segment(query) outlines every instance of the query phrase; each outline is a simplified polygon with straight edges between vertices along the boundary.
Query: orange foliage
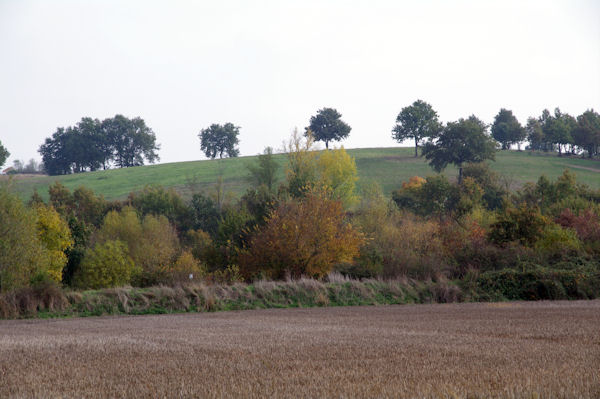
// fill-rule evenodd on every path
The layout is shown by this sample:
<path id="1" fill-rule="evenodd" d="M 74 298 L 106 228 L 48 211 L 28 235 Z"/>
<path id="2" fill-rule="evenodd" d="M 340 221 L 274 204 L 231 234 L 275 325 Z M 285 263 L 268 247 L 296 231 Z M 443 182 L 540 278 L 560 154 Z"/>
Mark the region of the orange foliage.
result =
<path id="1" fill-rule="evenodd" d="M 242 271 L 246 278 L 256 277 L 283 278 L 287 276 L 297 278 L 306 275 L 320 278 L 330 272 L 335 264 L 352 261 L 359 253 L 359 248 L 364 239 L 361 233 L 346 222 L 341 202 L 329 199 L 324 193 L 309 191 L 305 197 L 300 200 L 290 201 L 283 203 L 269 215 L 264 226 L 255 229 L 247 246 L 240 255 L 239 260 Z"/>

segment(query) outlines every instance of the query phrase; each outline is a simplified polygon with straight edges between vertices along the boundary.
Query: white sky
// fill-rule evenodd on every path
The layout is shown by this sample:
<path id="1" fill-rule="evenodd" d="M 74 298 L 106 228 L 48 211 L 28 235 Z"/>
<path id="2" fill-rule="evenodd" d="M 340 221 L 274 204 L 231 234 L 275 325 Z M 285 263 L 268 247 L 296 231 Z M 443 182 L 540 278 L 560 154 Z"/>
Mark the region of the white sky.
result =
<path id="1" fill-rule="evenodd" d="M 156 133 L 162 162 L 202 159 L 197 133 L 212 123 L 232 122 L 240 127 L 241 155 L 255 155 L 268 146 L 279 148 L 295 126 L 302 130 L 319 107 L 335 107 L 352 128 L 349 138 L 341 143 L 347 148 L 394 146 L 390 131 L 401 108 L 420 98 L 432 104 L 444 122 L 474 114 L 489 123 L 502 106 L 512 110 L 522 123 L 546 109 L 559 108 L 576 116 L 590 107 L 600 111 L 600 0 L 534 1 L 406 1 L 392 0 L 348 1 L 188 1 L 52 1 L 0 0 L 0 140 L 11 153 L 9 160 L 40 158 L 37 149 L 60 126 L 75 125 L 84 115 L 101 119 L 120 113 L 130 117 L 141 116 Z"/>

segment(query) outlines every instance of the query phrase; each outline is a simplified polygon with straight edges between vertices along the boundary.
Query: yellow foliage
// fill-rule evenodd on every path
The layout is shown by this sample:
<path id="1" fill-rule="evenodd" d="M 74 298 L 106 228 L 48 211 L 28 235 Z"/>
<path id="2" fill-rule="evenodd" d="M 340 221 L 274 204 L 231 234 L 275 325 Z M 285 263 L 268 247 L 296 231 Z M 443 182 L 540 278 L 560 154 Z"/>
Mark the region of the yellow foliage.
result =
<path id="1" fill-rule="evenodd" d="M 317 162 L 320 179 L 320 183 L 324 186 L 330 188 L 333 198 L 341 201 L 346 207 L 354 204 L 357 200 L 355 193 L 355 184 L 358 179 L 356 166 L 354 158 L 349 155 L 343 147 L 329 151 L 327 150 L 322 152 Z"/>
<path id="2" fill-rule="evenodd" d="M 334 201 L 321 193 L 310 190 L 302 200 L 283 202 L 267 219 L 265 225 L 254 231 L 247 248 L 240 255 L 239 261 L 243 272 L 248 278 L 262 274 L 263 277 L 282 278 L 288 275 L 295 278 L 306 275 L 320 278 L 330 272 L 336 263 L 349 262 L 358 255 L 360 246 L 364 240 L 363 235 L 346 222 L 340 201 Z"/>
<path id="3" fill-rule="evenodd" d="M 408 190 L 420 188 L 426 181 L 427 180 L 419 176 L 412 176 L 409 180 L 408 182 L 403 182 L 402 184 L 402 188 L 404 189 L 408 189 Z"/>
<path id="4" fill-rule="evenodd" d="M 37 219 L 38 236 L 42 244 L 47 250 L 47 254 L 48 262 L 46 272 L 51 279 L 60 282 L 62 279 L 62 271 L 67 262 L 67 257 L 64 251 L 69 248 L 74 244 L 68 224 L 63 220 L 53 207 L 49 207 L 39 203 L 35 208 Z"/>

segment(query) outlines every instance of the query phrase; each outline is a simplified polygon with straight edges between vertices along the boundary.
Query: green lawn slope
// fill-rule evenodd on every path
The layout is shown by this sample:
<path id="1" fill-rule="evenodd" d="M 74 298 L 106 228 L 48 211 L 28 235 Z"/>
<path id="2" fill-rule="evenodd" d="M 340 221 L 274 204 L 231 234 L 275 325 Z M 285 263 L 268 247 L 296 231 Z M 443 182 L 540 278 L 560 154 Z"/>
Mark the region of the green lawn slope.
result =
<path id="1" fill-rule="evenodd" d="M 173 163 L 92 172 L 63 176 L 15 176 L 12 182 L 17 193 L 24 199 L 29 198 L 35 189 L 46 199 L 48 186 L 57 180 L 72 190 L 83 185 L 103 195 L 110 200 L 125 198 L 129 192 L 138 190 L 149 184 L 157 184 L 174 188 L 186 197 L 193 191 L 212 190 L 221 175 L 225 191 L 239 197 L 248 187 L 246 165 L 255 161 L 256 156 L 217 160 L 209 160 Z M 554 180 L 567 168 L 576 173 L 578 181 L 587 184 L 596 189 L 600 189 L 600 160 L 590 160 L 577 157 L 559 157 L 555 154 L 532 153 L 525 151 L 500 151 L 491 165 L 513 189 L 529 181 L 535 182 L 542 174 Z M 387 196 L 412 176 L 418 175 L 424 177 L 435 173 L 429 166 L 424 158 L 414 158 L 414 148 L 396 148 L 351 149 L 347 150 L 356 160 L 360 182 L 374 181 L 379 183 Z M 280 154 L 275 156 L 281 166 L 279 174 L 283 178 L 286 161 L 286 155 Z M 454 179 L 458 173 L 455 167 L 448 167 L 443 173 Z"/>

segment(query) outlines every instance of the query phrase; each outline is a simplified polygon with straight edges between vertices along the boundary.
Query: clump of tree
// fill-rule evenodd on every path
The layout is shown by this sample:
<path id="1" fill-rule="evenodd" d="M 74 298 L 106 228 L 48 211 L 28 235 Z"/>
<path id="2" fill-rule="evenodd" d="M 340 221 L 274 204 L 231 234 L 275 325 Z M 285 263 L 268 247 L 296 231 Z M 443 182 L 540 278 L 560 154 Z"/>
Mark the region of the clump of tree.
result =
<path id="1" fill-rule="evenodd" d="M 21 160 L 14 160 L 13 163 L 12 170 L 8 173 L 13 174 L 39 174 L 44 172 L 44 166 L 42 163 L 38 163 L 35 159 L 31 158 L 27 163 Z"/>
<path id="2" fill-rule="evenodd" d="M 324 141 L 327 149 L 329 149 L 329 142 L 334 141 L 339 141 L 344 139 L 349 135 L 351 128 L 348 124 L 341 120 L 342 115 L 335 109 L 326 107 L 317 111 L 317 114 L 311 117 L 309 125 L 305 129 L 305 135 L 312 135 L 315 141 Z"/>
<path id="3" fill-rule="evenodd" d="M 112 118 L 108 118 L 102 121 L 84 116 L 75 126 L 59 127 L 53 135 L 45 140 L 39 149 L 46 172 L 51 175 L 69 174 L 108 168 L 113 164 L 119 168 L 144 165 L 145 162 L 153 163 L 159 159 L 157 152 L 160 148 L 156 141 L 156 137 L 153 131 L 145 124 L 144 120 L 138 117 L 130 119 L 119 114 Z"/>
<path id="4" fill-rule="evenodd" d="M 231 123 L 225 123 L 224 125 L 216 124 L 211 124 L 208 128 L 202 129 L 198 136 L 200 139 L 200 145 L 201 149 L 208 158 L 213 159 L 218 155 L 220 159 L 225 155 L 228 157 L 237 157 L 239 154 L 239 150 L 237 146 L 239 143 L 239 127 Z"/>

